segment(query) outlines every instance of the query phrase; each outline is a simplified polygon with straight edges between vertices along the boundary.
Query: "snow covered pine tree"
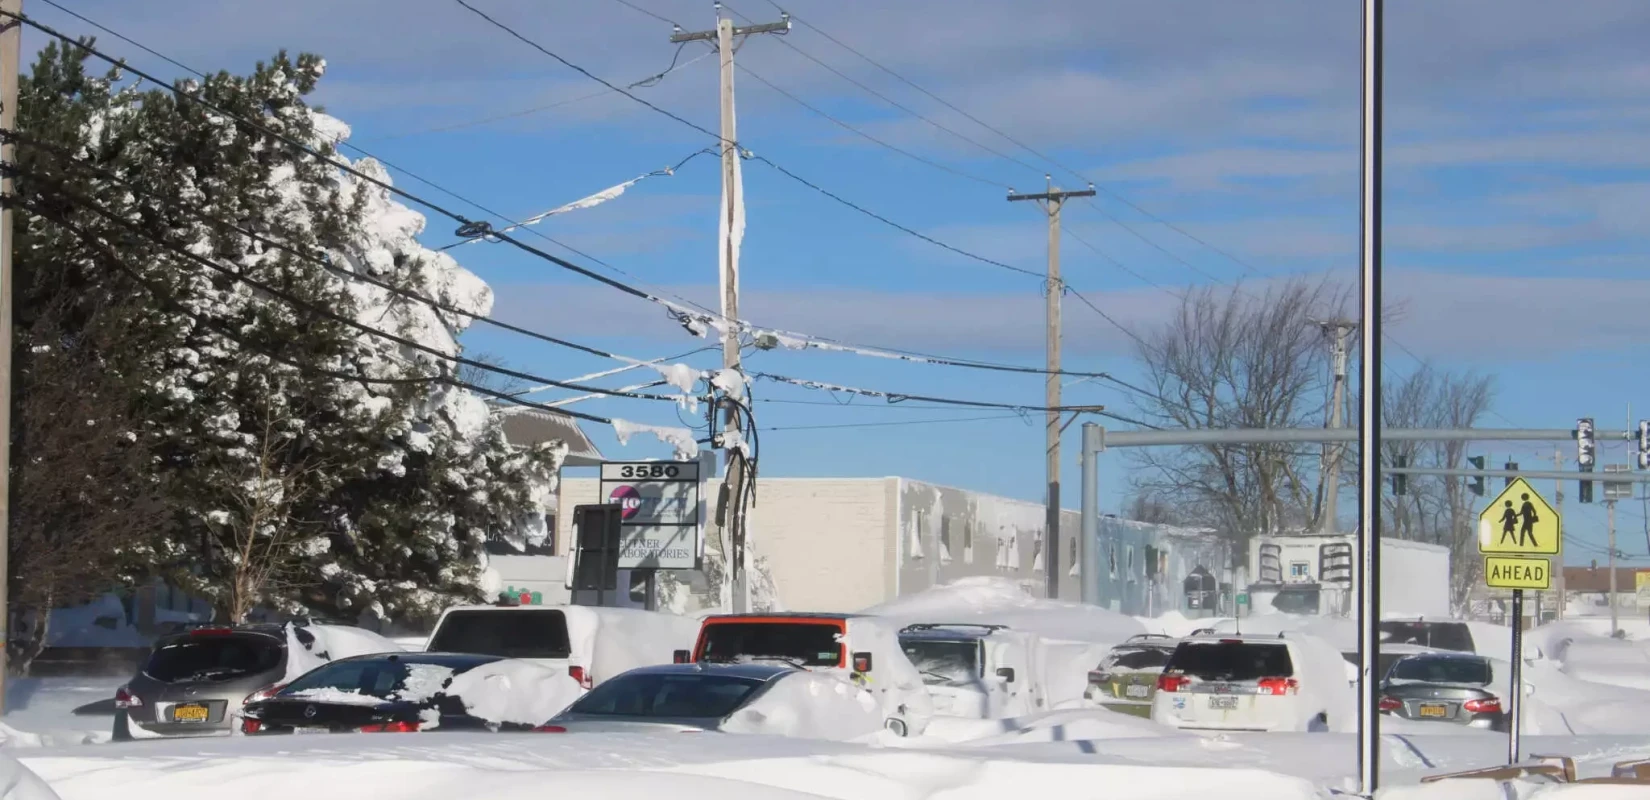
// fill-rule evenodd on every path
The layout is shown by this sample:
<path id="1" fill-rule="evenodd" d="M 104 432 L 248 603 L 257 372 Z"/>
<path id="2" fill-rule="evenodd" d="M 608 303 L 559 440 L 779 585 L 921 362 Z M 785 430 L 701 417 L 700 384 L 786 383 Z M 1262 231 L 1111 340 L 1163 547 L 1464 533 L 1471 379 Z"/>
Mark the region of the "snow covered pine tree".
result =
<path id="1" fill-rule="evenodd" d="M 41 211 L 20 214 L 19 291 L 23 303 L 73 287 L 84 309 L 118 307 L 129 335 L 99 343 L 117 363 L 134 365 L 125 386 L 137 437 L 150 452 L 174 520 L 152 541 L 132 544 L 153 552 L 153 573 L 214 604 L 219 618 L 234 620 L 258 610 L 350 617 L 425 619 L 452 601 L 478 599 L 488 531 L 541 539 L 563 448 L 511 449 L 486 403 L 472 392 L 439 381 L 454 376 L 455 365 L 289 304 L 177 254 L 176 247 L 330 311 L 454 355 L 471 317 L 449 314 L 328 270 L 323 264 L 365 274 L 478 315 L 488 314 L 493 299 L 487 286 L 449 257 L 417 243 L 425 219 L 383 191 L 234 119 L 154 89 L 88 74 L 78 49 L 46 47 L 22 88 L 19 129 L 38 144 L 19 144 L 19 195 Z M 337 156 L 332 147 L 350 133 L 348 127 L 304 103 L 324 71 L 320 58 L 282 54 L 246 77 L 221 73 L 181 88 L 237 115 Z M 312 258 L 300 258 L 221 224 L 243 227 Z M 365 159 L 352 166 L 386 180 L 382 166 Z M 62 337 L 79 334 L 72 313 Z"/>

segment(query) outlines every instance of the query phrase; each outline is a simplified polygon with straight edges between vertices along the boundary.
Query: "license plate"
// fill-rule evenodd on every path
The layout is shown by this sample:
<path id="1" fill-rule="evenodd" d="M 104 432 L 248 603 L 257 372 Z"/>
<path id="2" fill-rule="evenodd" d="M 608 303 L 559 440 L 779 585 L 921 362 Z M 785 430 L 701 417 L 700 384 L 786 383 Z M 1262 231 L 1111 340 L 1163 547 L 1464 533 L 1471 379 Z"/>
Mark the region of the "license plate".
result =
<path id="1" fill-rule="evenodd" d="M 296 734 L 326 734 L 331 732 L 330 728 L 324 727 L 295 727 L 292 731 Z"/>
<path id="2" fill-rule="evenodd" d="M 1419 716 L 1425 718 L 1446 718 L 1448 715 L 1448 706 L 1445 704 L 1421 704 L 1419 708 Z"/>
<path id="3" fill-rule="evenodd" d="M 1211 709 L 1224 710 L 1236 709 L 1238 702 L 1237 696 L 1220 696 L 1218 695 L 1209 697 L 1209 706 Z"/>
<path id="4" fill-rule="evenodd" d="M 198 704 L 175 705 L 172 716 L 175 723 L 206 723 L 209 718 L 209 712 L 206 706 Z"/>
<path id="5" fill-rule="evenodd" d="M 1149 697 L 1149 687 L 1142 685 L 1130 685 L 1125 688 L 1125 696 L 1134 699 L 1143 699 Z"/>

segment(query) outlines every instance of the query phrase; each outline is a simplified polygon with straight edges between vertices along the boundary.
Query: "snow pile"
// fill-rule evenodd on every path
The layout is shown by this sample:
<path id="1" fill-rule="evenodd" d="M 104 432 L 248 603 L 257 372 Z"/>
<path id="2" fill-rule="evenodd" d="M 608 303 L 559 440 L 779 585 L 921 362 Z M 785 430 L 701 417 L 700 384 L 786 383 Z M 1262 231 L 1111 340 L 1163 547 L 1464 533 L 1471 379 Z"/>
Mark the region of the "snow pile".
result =
<path id="1" fill-rule="evenodd" d="M 698 637 L 700 620 L 692 617 L 634 609 L 570 606 L 561 608 L 567 621 L 569 640 L 575 659 L 586 656 L 593 682 L 598 684 L 614 676 L 638 667 L 672 663 L 674 650 L 692 650 Z"/>
<path id="2" fill-rule="evenodd" d="M 933 703 L 920 674 L 906 656 L 897 636 L 897 629 L 883 620 L 855 617 L 847 620 L 848 643 L 854 652 L 870 652 L 873 660 L 867 686 L 876 698 L 884 718 L 899 718 L 905 721 L 911 734 L 920 734 L 934 715 Z"/>
<path id="3" fill-rule="evenodd" d="M 1170 611 L 1154 618 L 1138 617 L 1134 618 L 1150 633 L 1156 633 L 1178 638 L 1189 636 L 1193 631 L 1207 627 L 1211 627 L 1226 618 L 1188 618 L 1178 611 Z"/>
<path id="4" fill-rule="evenodd" d="M 1650 691 L 1581 680 L 1565 673 L 1554 661 L 1538 660 L 1525 664 L 1523 678 L 1529 688 L 1523 714 L 1530 733 L 1548 734 L 1644 734 L 1650 715 Z"/>
<path id="5" fill-rule="evenodd" d="M 371 707 L 386 704 L 386 699 L 356 691 L 344 690 L 333 687 L 319 687 L 292 693 L 289 697 L 323 704 L 360 706 Z"/>
<path id="6" fill-rule="evenodd" d="M 1221 619 L 1209 625 L 1216 633 L 1272 636 L 1286 632 L 1300 633 L 1324 640 L 1341 652 L 1354 652 L 1358 650 L 1359 635 L 1357 623 L 1354 619 L 1338 617 L 1299 615 L 1277 612 L 1271 612 L 1235 619 Z"/>
<path id="7" fill-rule="evenodd" d="M 878 702 L 872 693 L 835 674 L 818 672 L 799 671 L 777 679 L 776 683 L 754 701 L 732 714 L 723 726 L 723 730 L 732 733 L 761 734 L 844 741 L 860 739 L 874 734 L 883 728 L 884 721 Z"/>
<path id="8" fill-rule="evenodd" d="M 508 723 L 538 726 L 545 723 L 582 695 L 582 689 L 567 673 L 527 661 L 508 659 L 479 666 L 454 677 L 445 694 L 459 699 L 469 714 L 492 723 Z"/>
<path id="9" fill-rule="evenodd" d="M 937 719 L 923 735 L 928 739 L 980 747 L 1012 744 L 1171 737 L 1189 738 L 1193 736 L 1139 717 L 1098 708 L 1084 708 L 1049 711 L 1019 717 L 991 720 Z"/>
<path id="10" fill-rule="evenodd" d="M 1516 781 L 1504 783 L 1490 780 L 1454 780 L 1422 785 L 1395 787 L 1381 790 L 1377 795 L 1377 800 L 1638 800 L 1650 794 L 1650 790 L 1642 786 L 1597 784 L 1558 784 L 1530 781 Z"/>
<path id="11" fill-rule="evenodd" d="M 0 755 L 0 800 L 60 800 L 59 796 L 38 776 L 28 768 L 10 756 Z"/>
<path id="12" fill-rule="evenodd" d="M 1327 716 L 1330 730 L 1344 732 L 1356 731 L 1357 722 L 1357 691 L 1347 680 L 1346 662 L 1340 648 L 1326 640 L 1313 635 L 1293 634 L 1287 636 L 1287 640 L 1295 644 L 1299 658 L 1294 665 L 1295 673 L 1300 685 L 1301 709 L 1311 717 L 1323 711 Z"/>
<path id="13" fill-rule="evenodd" d="M 317 624 L 305 626 L 316 638 L 314 650 L 329 660 L 336 660 L 357 656 L 383 653 L 402 652 L 406 650 L 394 641 L 367 630 L 354 627 L 334 625 Z"/>
<path id="14" fill-rule="evenodd" d="M 901 625 L 916 623 L 980 623 L 1005 625 L 1016 630 L 1034 633 L 1052 640 L 1115 644 L 1146 630 L 1139 620 L 1099 607 L 1034 597 L 1013 580 L 993 576 L 980 576 L 961 579 L 867 608 L 861 613 L 886 618 Z"/>

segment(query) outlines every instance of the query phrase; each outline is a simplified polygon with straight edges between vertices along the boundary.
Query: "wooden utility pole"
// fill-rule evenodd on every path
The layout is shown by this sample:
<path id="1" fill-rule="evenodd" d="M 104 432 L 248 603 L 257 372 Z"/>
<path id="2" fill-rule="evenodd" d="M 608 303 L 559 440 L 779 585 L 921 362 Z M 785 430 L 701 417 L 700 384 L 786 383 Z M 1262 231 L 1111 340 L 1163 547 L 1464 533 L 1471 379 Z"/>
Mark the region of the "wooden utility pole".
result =
<path id="1" fill-rule="evenodd" d="M 1044 563 L 1046 571 L 1046 595 L 1050 598 L 1058 597 L 1060 553 L 1060 442 L 1062 430 L 1060 406 L 1061 402 L 1061 297 L 1065 288 L 1060 275 L 1060 224 L 1062 207 L 1068 198 L 1095 196 L 1094 188 L 1065 192 L 1054 187 L 1050 177 L 1047 192 L 1034 194 L 1008 193 L 1008 201 L 1035 201 L 1046 211 L 1048 219 L 1048 263 L 1046 324 L 1047 328 L 1047 356 L 1046 405 L 1050 410 L 1046 412 L 1046 509 L 1044 547 Z"/>
<path id="2" fill-rule="evenodd" d="M 783 14 L 781 22 L 739 27 L 721 15 L 721 3 L 714 4 L 719 18 L 715 30 L 688 33 L 676 28 L 669 42 L 680 44 L 696 41 L 713 42 L 720 55 L 720 150 L 722 161 L 722 200 L 718 258 L 723 339 L 723 369 L 741 370 L 739 332 L 739 273 L 738 256 L 743 223 L 742 183 L 734 98 L 735 37 L 764 33 L 786 34 L 792 26 L 788 14 Z M 734 469 L 735 458 L 741 458 L 732 447 L 724 451 L 724 481 L 728 506 L 721 516 L 720 539 L 729 545 L 723 554 L 727 579 L 732 583 L 731 610 L 737 613 L 750 610 L 749 575 L 752 560 L 738 511 L 744 493 L 742 469 Z M 726 430 L 739 433 L 739 419 L 730 406 L 724 416 Z"/>
<path id="3" fill-rule="evenodd" d="M 1355 322 L 1343 318 L 1315 322 L 1330 341 L 1333 384 L 1326 423 L 1329 428 L 1338 429 L 1343 427 L 1344 394 L 1347 381 L 1348 354 L 1346 342 L 1348 334 L 1358 326 Z M 1339 471 L 1344 446 L 1338 443 L 1326 443 L 1324 447 L 1322 489 L 1318 529 L 1320 533 L 1330 534 L 1336 532 Z"/>
<path id="4" fill-rule="evenodd" d="M 10 627 L 9 588 L 9 524 L 13 322 L 13 229 L 14 217 L 11 201 L 15 191 L 13 179 L 8 175 L 0 180 L 0 437 L 0 497 L 0 713 L 4 713 Z M 0 0 L 0 12 L 10 16 L 0 19 L 0 82 L 0 127 L 10 132 L 16 129 L 21 55 L 21 21 L 23 0 Z M 8 165 L 16 163 L 15 144 L 8 137 L 0 147 L 0 161 Z"/>

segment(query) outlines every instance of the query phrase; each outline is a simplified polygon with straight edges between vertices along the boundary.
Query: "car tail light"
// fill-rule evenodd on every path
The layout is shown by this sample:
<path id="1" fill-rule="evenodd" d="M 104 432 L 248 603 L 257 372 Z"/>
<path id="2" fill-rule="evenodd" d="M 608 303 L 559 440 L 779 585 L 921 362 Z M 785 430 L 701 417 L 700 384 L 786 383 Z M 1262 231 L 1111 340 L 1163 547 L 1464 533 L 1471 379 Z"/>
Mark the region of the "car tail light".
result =
<path id="1" fill-rule="evenodd" d="M 256 734 L 262 731 L 263 726 L 260 720 L 248 718 L 243 718 L 241 724 L 241 732 L 244 734 Z"/>
<path id="2" fill-rule="evenodd" d="M 134 694 L 126 686 L 122 686 L 117 689 L 114 700 L 116 709 L 126 709 L 140 707 L 144 705 L 142 699 Z"/>
<path id="3" fill-rule="evenodd" d="M 269 685 L 250 694 L 245 697 L 242 702 L 243 706 L 256 702 L 270 699 L 278 693 L 287 684 L 281 683 Z"/>
<path id="4" fill-rule="evenodd" d="M 1402 706 L 1402 702 L 1394 698 L 1387 696 L 1382 696 L 1378 702 L 1378 709 L 1383 712 L 1398 711 Z"/>
<path id="5" fill-rule="evenodd" d="M 1475 699 L 1466 701 L 1462 707 L 1467 711 L 1473 713 L 1499 713 L 1503 710 L 1500 701 L 1496 698 L 1489 698 L 1485 699 Z"/>
<path id="6" fill-rule="evenodd" d="M 1258 681 L 1258 693 L 1276 696 L 1298 694 L 1299 684 L 1295 678 L 1264 678 Z"/>
<path id="7" fill-rule="evenodd" d="M 365 725 L 358 728 L 358 732 L 366 733 L 383 732 L 418 732 L 421 726 L 419 722 L 413 721 L 399 721 L 386 723 Z"/>
<path id="8" fill-rule="evenodd" d="M 1183 675 L 1169 675 L 1165 674 L 1158 677 L 1157 684 L 1158 691 L 1174 693 L 1179 691 L 1190 683 L 1190 678 Z"/>
<path id="9" fill-rule="evenodd" d="M 589 672 L 583 666 L 570 666 L 567 673 L 584 689 L 588 690 L 593 688 L 593 681 Z"/>
<path id="10" fill-rule="evenodd" d="M 567 729 L 564 727 L 556 725 L 550 725 L 546 724 L 535 728 L 532 731 L 542 733 L 568 733 Z"/>

